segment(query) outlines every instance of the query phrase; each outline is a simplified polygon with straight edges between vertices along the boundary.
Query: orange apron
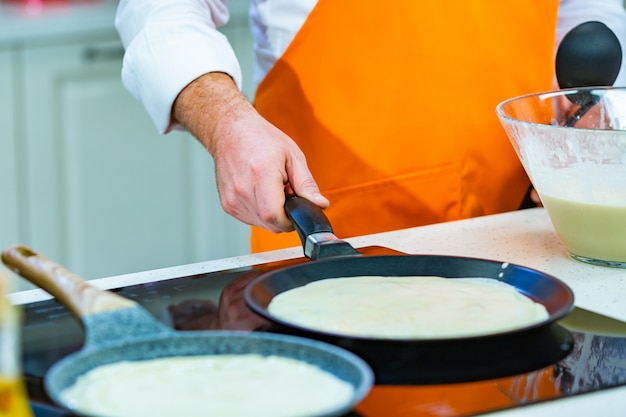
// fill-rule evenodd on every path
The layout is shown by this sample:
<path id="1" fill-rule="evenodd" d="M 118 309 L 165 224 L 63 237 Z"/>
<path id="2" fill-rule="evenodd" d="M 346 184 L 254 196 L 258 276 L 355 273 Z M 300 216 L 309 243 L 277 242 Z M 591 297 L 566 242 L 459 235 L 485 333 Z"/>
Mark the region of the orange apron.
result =
<path id="1" fill-rule="evenodd" d="M 527 0 L 450 2 L 405 0 L 386 2 L 383 8 L 377 1 L 319 0 L 290 45 L 259 86 L 254 104 L 261 114 L 295 140 L 306 155 L 308 164 L 322 192 L 332 202 L 327 214 L 338 236 L 343 238 L 514 210 L 519 207 L 529 182 L 495 114 L 495 106 L 503 100 L 522 94 L 550 89 L 552 85 L 558 0 Z M 295 233 L 276 235 L 259 228 L 252 228 L 252 251 L 271 250 L 300 244 Z"/>

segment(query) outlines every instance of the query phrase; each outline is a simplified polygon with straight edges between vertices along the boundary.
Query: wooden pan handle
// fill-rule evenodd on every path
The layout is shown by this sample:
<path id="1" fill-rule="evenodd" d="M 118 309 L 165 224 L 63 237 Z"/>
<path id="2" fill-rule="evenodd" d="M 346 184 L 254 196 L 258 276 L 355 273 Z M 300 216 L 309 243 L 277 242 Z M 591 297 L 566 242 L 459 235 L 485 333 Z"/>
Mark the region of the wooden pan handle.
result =
<path id="1" fill-rule="evenodd" d="M 7 267 L 32 283 L 40 287 L 56 298 L 77 317 L 97 313 L 132 307 L 137 305 L 135 302 L 110 292 L 100 290 L 90 285 L 83 279 L 59 265 L 43 256 L 26 246 L 16 245 L 3 251 L 1 257 L 3 262 Z"/>

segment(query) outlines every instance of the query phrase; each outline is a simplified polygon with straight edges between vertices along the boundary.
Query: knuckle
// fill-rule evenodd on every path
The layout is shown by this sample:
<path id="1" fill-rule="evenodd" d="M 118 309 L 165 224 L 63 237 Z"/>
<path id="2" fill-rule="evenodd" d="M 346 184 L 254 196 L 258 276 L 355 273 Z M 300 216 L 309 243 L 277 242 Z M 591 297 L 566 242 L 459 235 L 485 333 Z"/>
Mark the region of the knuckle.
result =
<path id="1" fill-rule="evenodd" d="M 237 194 L 231 193 L 227 193 L 220 196 L 220 202 L 223 210 L 228 214 L 234 217 L 239 217 L 241 213 L 240 214 L 240 209 L 241 205 L 237 196 Z"/>
<path id="2" fill-rule="evenodd" d="M 277 221 L 277 217 L 275 213 L 270 209 L 264 209 L 259 212 L 258 216 L 262 223 L 261 224 L 274 226 L 275 225 Z"/>

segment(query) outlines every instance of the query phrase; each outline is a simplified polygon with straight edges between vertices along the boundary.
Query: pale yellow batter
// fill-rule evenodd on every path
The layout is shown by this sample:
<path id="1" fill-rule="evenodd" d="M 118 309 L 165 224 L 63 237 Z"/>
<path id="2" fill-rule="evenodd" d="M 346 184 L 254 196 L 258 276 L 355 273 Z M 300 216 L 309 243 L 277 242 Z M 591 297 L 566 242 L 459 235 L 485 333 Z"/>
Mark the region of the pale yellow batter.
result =
<path id="1" fill-rule="evenodd" d="M 626 263 L 626 195 L 622 194 L 624 202 L 622 205 L 612 205 L 580 202 L 562 199 L 543 193 L 541 199 L 557 232 L 569 250 L 573 254 L 591 259 Z"/>
<path id="2" fill-rule="evenodd" d="M 333 333 L 355 336 L 398 339 L 413 338 L 451 338 L 490 334 L 520 328 L 548 319 L 548 314 L 544 306 L 519 293 L 514 287 L 493 279 L 482 278 L 398 277 L 365 276 L 324 279 L 281 293 L 271 301 L 268 310 L 274 316 L 301 326 Z"/>
<path id="3" fill-rule="evenodd" d="M 354 393 L 352 385 L 315 366 L 288 357 L 249 355 L 226 355 L 175 357 L 130 362 L 120 362 L 95 368 L 79 378 L 75 384 L 62 392 L 61 398 L 71 407 L 93 416 L 122 417 L 171 417 L 175 416 L 194 417 L 240 417 L 288 417 L 321 415 L 349 404 Z"/>

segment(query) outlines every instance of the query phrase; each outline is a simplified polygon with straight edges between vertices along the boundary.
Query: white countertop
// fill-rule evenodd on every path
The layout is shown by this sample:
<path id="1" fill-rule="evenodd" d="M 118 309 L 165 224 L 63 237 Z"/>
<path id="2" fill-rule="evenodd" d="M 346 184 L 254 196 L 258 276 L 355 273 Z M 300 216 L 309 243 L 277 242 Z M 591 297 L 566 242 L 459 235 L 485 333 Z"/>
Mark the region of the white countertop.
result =
<path id="1" fill-rule="evenodd" d="M 348 239 L 356 248 L 373 245 L 384 246 L 411 254 L 438 254 L 484 258 L 527 266 L 553 275 L 568 284 L 574 292 L 577 306 L 626 322 L 626 270 L 589 265 L 570 258 L 554 231 L 547 215 L 542 208 L 520 211 L 414 228 Z M 223 259 L 93 280 L 89 282 L 99 288 L 108 289 L 140 283 L 223 270 L 298 257 L 302 257 L 302 249 L 298 247 L 283 250 Z M 49 298 L 48 294 L 37 289 L 12 294 L 13 300 L 19 304 Z"/>
<path id="2" fill-rule="evenodd" d="M 484 258 L 527 266 L 550 274 L 560 279 L 570 286 L 574 292 L 576 306 L 626 322 L 626 270 L 588 265 L 570 258 L 554 231 L 547 215 L 543 209 L 526 210 L 366 236 L 347 240 L 356 248 L 375 245 L 388 247 L 411 254 L 438 254 Z M 292 248 L 284 250 L 268 252 L 106 278 L 90 281 L 95 287 L 107 289 L 147 282 L 229 269 L 298 257 L 302 256 L 302 248 Z M 599 412 L 603 416 L 622 416 L 626 407 L 626 387 L 621 387 L 496 413 L 490 415 L 503 417 L 564 415 L 573 416 L 585 416 Z M 41 290 L 30 290 L 11 294 L 11 299 L 16 305 L 51 298 Z"/>

